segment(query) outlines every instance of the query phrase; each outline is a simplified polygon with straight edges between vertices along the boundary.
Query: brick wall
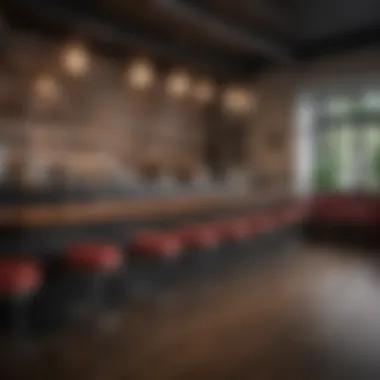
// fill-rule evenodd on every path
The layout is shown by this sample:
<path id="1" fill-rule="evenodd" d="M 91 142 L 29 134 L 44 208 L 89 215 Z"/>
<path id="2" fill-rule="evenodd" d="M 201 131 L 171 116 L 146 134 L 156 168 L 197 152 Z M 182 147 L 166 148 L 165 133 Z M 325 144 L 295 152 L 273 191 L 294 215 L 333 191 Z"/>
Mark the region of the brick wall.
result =
<path id="1" fill-rule="evenodd" d="M 157 72 L 158 78 L 150 92 L 133 91 L 123 80 L 126 66 L 126 61 L 108 58 L 99 54 L 91 56 L 91 71 L 84 78 L 70 78 L 59 69 L 59 58 L 63 44 L 21 34 L 15 34 L 6 38 L 4 55 L 6 59 L 0 66 L 0 136 L 2 147 L 12 147 L 8 160 L 12 163 L 13 175 L 27 182 L 40 181 L 39 170 L 46 172 L 47 166 L 64 172 L 67 180 L 76 181 L 80 179 L 98 182 L 106 180 L 111 172 L 120 173 L 119 166 L 123 170 L 136 169 L 142 177 L 141 168 L 154 165 L 161 172 L 176 173 L 186 171 L 193 177 L 204 170 L 203 147 L 206 125 L 205 108 L 192 99 L 177 100 L 167 96 L 164 90 L 165 73 Z M 56 103 L 35 96 L 34 91 L 40 91 L 43 97 L 45 91 L 53 92 L 60 98 Z M 57 87 L 51 88 L 51 79 Z"/>

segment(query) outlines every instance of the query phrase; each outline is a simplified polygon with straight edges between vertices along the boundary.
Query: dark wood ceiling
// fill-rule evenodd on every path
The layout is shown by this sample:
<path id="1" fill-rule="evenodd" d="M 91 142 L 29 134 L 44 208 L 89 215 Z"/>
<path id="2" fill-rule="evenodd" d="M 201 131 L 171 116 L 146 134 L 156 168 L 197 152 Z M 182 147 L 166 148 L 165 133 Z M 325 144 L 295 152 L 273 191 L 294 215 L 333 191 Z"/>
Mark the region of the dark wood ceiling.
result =
<path id="1" fill-rule="evenodd" d="M 342 46 L 346 36 L 352 36 L 350 42 L 358 40 L 357 33 L 366 32 L 367 40 L 376 40 L 380 23 L 380 8 L 374 0 L 349 0 L 345 2 L 338 0 L 241 0 L 3 0 L 5 13 L 14 18 L 34 20 L 45 25 L 60 26 L 72 34 L 79 33 L 100 42 L 112 44 L 120 48 L 129 48 L 170 60 L 186 62 L 209 70 L 241 76 L 256 72 L 269 65 L 282 63 L 304 58 L 303 56 L 323 53 L 323 47 L 331 45 L 331 41 L 336 41 L 333 49 Z M 366 7 L 366 12 L 362 11 L 363 3 Z"/>
<path id="2" fill-rule="evenodd" d="M 202 1 L 196 0 L 144 0 L 137 2 L 118 0 L 96 0 L 98 7 L 106 12 L 122 15 L 126 18 L 155 29 L 155 33 L 164 33 L 167 38 L 174 39 L 187 46 L 195 48 L 205 47 L 210 50 L 227 53 L 232 57 L 239 58 L 255 57 L 259 59 L 278 60 L 287 59 L 289 54 L 289 45 L 292 33 L 292 29 L 285 15 L 281 13 L 277 14 L 277 8 L 270 6 L 268 1 L 253 5 L 247 1 L 215 0 L 206 0 Z"/>

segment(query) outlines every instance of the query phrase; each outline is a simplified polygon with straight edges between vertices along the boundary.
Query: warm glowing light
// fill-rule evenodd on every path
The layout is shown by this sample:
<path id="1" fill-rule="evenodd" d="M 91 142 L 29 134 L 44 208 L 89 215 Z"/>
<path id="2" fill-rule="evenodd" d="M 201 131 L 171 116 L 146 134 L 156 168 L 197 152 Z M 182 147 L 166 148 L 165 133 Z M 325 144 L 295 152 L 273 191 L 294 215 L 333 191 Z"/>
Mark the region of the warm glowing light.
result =
<path id="1" fill-rule="evenodd" d="M 211 81 L 207 80 L 199 80 L 194 84 L 193 91 L 193 95 L 194 99 L 203 104 L 204 104 L 212 102 L 215 97 L 216 90 L 215 86 Z"/>
<path id="2" fill-rule="evenodd" d="M 66 72 L 68 74 L 74 77 L 80 77 L 85 76 L 88 72 L 90 68 L 90 55 L 86 48 L 78 44 L 74 44 L 76 45 L 71 45 L 66 47 L 62 53 L 62 64 L 63 68 Z"/>
<path id="3" fill-rule="evenodd" d="M 190 75 L 187 71 L 183 70 L 176 70 L 169 74 L 166 80 L 165 88 L 169 96 L 179 99 L 179 98 L 183 98 L 189 95 L 191 88 L 191 79 Z"/>
<path id="4" fill-rule="evenodd" d="M 237 87 L 231 87 L 224 91 L 222 100 L 225 110 L 231 113 L 239 114 L 243 114 L 247 113 L 251 111 L 253 107 L 253 100 L 251 94 L 247 90 Z"/>
<path id="5" fill-rule="evenodd" d="M 135 60 L 127 70 L 126 75 L 126 79 L 128 84 L 132 89 L 137 90 L 146 90 L 152 87 L 154 83 L 155 79 L 155 70 L 153 64 L 149 60 L 143 59 Z"/>
<path id="6" fill-rule="evenodd" d="M 52 76 L 48 75 L 43 75 L 36 78 L 33 84 L 33 88 L 32 88 L 34 96 L 40 101 L 47 103 L 56 103 L 59 99 L 61 95 L 60 87 L 56 81 Z"/>

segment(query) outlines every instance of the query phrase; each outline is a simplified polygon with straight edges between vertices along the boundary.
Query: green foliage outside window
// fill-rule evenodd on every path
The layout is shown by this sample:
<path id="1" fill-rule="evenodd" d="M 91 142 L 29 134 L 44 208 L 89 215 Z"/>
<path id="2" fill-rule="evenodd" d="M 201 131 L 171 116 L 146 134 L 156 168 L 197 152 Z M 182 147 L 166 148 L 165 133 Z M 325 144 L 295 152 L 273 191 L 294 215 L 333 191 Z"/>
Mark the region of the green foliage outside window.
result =
<path id="1" fill-rule="evenodd" d="M 339 188 L 339 149 L 337 149 L 340 145 L 340 131 L 336 129 L 324 133 L 321 137 L 319 148 L 319 158 L 314 175 L 314 185 L 316 189 L 325 191 L 332 190 Z"/>
<path id="2" fill-rule="evenodd" d="M 316 173 L 315 171 L 314 183 L 315 181 L 314 187 L 318 189 L 319 190 L 332 190 L 337 188 L 338 186 L 337 180 L 335 175 L 331 168 L 326 165 L 325 166 L 317 168 Z"/>

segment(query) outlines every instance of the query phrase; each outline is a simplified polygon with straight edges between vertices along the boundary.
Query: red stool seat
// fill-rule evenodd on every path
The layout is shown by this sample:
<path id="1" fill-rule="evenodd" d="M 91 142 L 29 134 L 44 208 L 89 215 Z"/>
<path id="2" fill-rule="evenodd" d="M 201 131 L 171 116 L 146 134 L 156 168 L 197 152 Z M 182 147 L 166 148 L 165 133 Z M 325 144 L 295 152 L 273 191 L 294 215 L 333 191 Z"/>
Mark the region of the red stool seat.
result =
<path id="1" fill-rule="evenodd" d="M 254 234 L 258 234 L 265 233 L 270 231 L 274 228 L 275 224 L 275 222 L 273 219 L 272 215 L 264 214 L 263 215 L 259 215 L 253 216 L 250 220 L 250 224 L 252 233 Z"/>
<path id="2" fill-rule="evenodd" d="M 43 272 L 42 267 L 37 263 L 32 261 L 22 260 L 11 259 L 7 260 L 0 260 L 0 295 L 5 296 L 19 296 L 37 291 L 43 285 Z"/>
<path id="3" fill-rule="evenodd" d="M 298 213 L 301 219 L 302 222 L 310 217 L 311 207 L 310 202 L 308 201 L 303 201 L 305 202 L 301 202 L 297 207 Z"/>
<path id="4" fill-rule="evenodd" d="M 123 263 L 123 256 L 118 248 L 111 245 L 108 245 L 96 243 L 83 243 L 69 247 L 65 253 L 63 260 L 65 266 L 72 269 L 90 272 L 108 272 L 113 271 L 121 267 Z"/>
<path id="5" fill-rule="evenodd" d="M 300 208 L 295 205 L 296 206 L 291 206 L 282 211 L 281 219 L 283 223 L 287 225 L 296 223 L 301 221 L 303 212 Z"/>
<path id="6" fill-rule="evenodd" d="M 222 223 L 219 227 L 219 231 L 222 240 L 230 242 L 236 242 L 245 239 L 251 235 L 251 230 L 250 221 L 247 219 L 237 219 Z"/>
<path id="7" fill-rule="evenodd" d="M 167 233 L 152 231 L 141 233 L 134 238 L 130 246 L 130 254 L 135 257 L 141 257 L 156 259 L 174 258 L 179 256 L 182 252 L 182 245 L 179 237 L 171 233 Z"/>
<path id="8" fill-rule="evenodd" d="M 291 208 L 287 207 L 280 211 L 280 218 L 282 223 L 285 224 L 291 223 L 291 222 L 293 215 L 293 211 Z"/>
<path id="9" fill-rule="evenodd" d="M 271 222 L 268 222 L 269 226 L 270 224 L 271 229 L 281 228 L 284 224 L 283 215 L 283 210 L 281 209 L 277 209 L 279 210 L 273 210 L 269 215 Z"/>
<path id="10" fill-rule="evenodd" d="M 188 226 L 180 229 L 175 233 L 181 242 L 186 248 L 211 249 L 216 248 L 219 244 L 219 237 L 218 233 L 216 229 L 209 225 L 197 225 L 195 226 Z"/>

